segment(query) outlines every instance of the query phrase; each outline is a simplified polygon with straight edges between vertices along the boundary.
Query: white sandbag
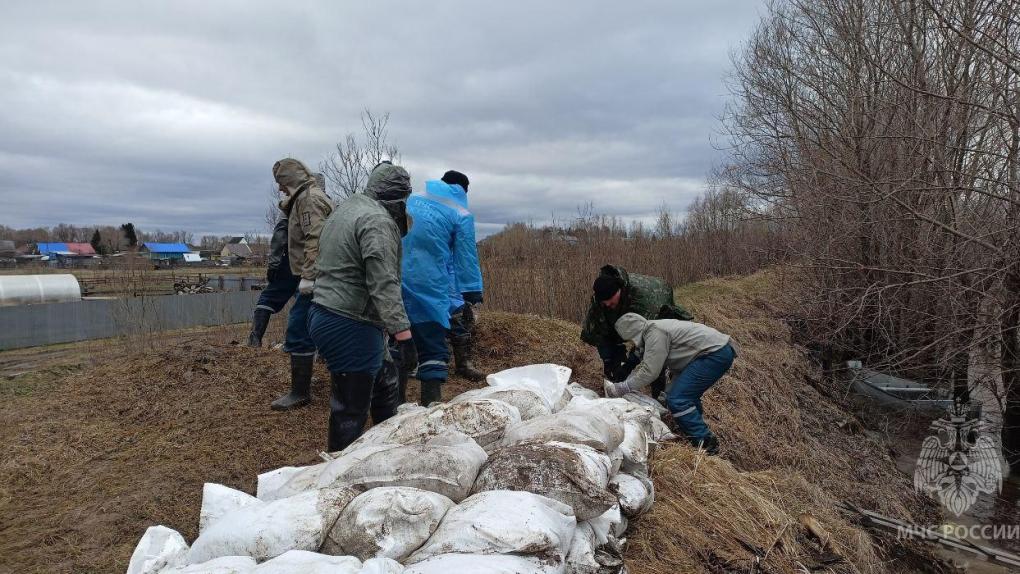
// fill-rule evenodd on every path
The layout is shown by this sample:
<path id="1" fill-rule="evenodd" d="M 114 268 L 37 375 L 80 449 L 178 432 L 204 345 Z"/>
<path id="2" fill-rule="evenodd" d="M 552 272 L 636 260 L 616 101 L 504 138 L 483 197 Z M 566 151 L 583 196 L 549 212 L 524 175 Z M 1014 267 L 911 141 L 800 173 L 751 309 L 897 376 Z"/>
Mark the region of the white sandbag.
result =
<path id="1" fill-rule="evenodd" d="M 320 490 L 310 491 L 272 502 L 248 505 L 225 516 L 213 524 L 195 540 L 188 555 L 188 563 L 195 564 L 223 556 L 249 556 L 261 561 L 278 556 L 290 550 L 317 551 L 346 505 L 358 495 L 350 488 L 329 488 Z"/>
<path id="2" fill-rule="evenodd" d="M 165 569 L 159 574 L 250 574 L 256 565 L 256 561 L 252 558 L 247 556 L 223 556 L 206 561 L 202 563 L 193 564 Z"/>
<path id="3" fill-rule="evenodd" d="M 315 489 L 319 475 L 328 463 L 323 463 L 302 467 L 285 467 L 258 475 L 256 497 L 262 501 L 269 502 L 289 497 Z"/>
<path id="4" fill-rule="evenodd" d="M 357 439 L 341 452 L 345 453 L 357 450 L 367 445 L 390 444 L 395 442 L 389 437 L 409 419 L 428 409 L 415 403 L 404 403 L 398 407 L 397 414 L 378 424 L 375 424 L 367 430 Z M 338 452 L 333 454 L 338 457 Z"/>
<path id="5" fill-rule="evenodd" d="M 623 440 L 623 428 L 618 418 L 606 416 L 605 412 L 596 409 L 590 412 L 572 411 L 565 410 L 522 422 L 507 429 L 502 441 L 502 446 L 509 446 L 526 442 L 547 442 L 554 441 L 586 445 L 608 454 L 617 448 Z"/>
<path id="6" fill-rule="evenodd" d="M 567 392 L 573 397 L 581 396 L 590 399 L 597 399 L 599 396 L 596 391 L 583 386 L 578 383 L 570 383 L 567 387 Z"/>
<path id="7" fill-rule="evenodd" d="M 176 531 L 164 526 L 150 526 L 140 540 L 132 554 L 126 574 L 156 574 L 167 568 L 185 564 L 189 548 L 184 538 Z"/>
<path id="8" fill-rule="evenodd" d="M 517 407 L 522 420 L 529 420 L 538 416 L 549 414 L 553 411 L 543 397 L 539 395 L 537 390 L 507 386 L 494 387 L 490 386 L 477 389 L 468 390 L 451 399 L 450 404 L 483 398 L 499 400 Z"/>
<path id="9" fill-rule="evenodd" d="M 360 560 L 351 556 L 332 556 L 304 550 L 291 550 L 259 565 L 252 570 L 250 574 L 361 574 L 362 564 Z"/>
<path id="10" fill-rule="evenodd" d="M 654 442 L 659 443 L 677 440 L 678 436 L 673 433 L 665 422 L 658 418 L 653 418 L 650 422 L 650 433 L 648 436 L 649 440 Z"/>
<path id="11" fill-rule="evenodd" d="M 563 563 L 577 523 L 570 507 L 550 498 L 526 492 L 504 491 L 488 491 L 473 495 L 449 511 L 425 545 L 410 556 L 406 563 L 413 564 L 441 554 L 455 553 L 472 554 L 530 554 Z"/>
<path id="12" fill-rule="evenodd" d="M 625 393 L 622 398 L 628 401 L 647 408 L 660 417 L 669 413 L 668 409 L 662 405 L 659 401 L 647 394 L 636 392 Z M 592 398 L 596 397 L 588 397 Z"/>
<path id="13" fill-rule="evenodd" d="M 552 563 L 540 558 L 509 555 L 448 554 L 442 554 L 406 567 L 403 574 L 565 574 L 564 563 Z"/>
<path id="14" fill-rule="evenodd" d="M 409 486 L 441 494 L 456 502 L 463 500 L 468 494 L 480 468 L 487 458 L 485 451 L 471 438 L 458 432 L 448 431 L 420 445 L 368 445 L 352 452 L 345 450 L 339 458 L 329 463 L 318 478 L 318 487 L 323 488 L 333 485 L 354 487 L 363 490 L 384 486 Z"/>
<path id="15" fill-rule="evenodd" d="M 486 380 L 489 386 L 499 387 L 504 386 L 533 390 L 543 397 L 549 407 L 554 408 L 561 399 L 566 389 L 572 371 L 568 367 L 552 364 L 534 364 L 509 369 L 488 375 Z"/>
<path id="16" fill-rule="evenodd" d="M 386 557 L 401 561 L 424 544 L 436 529 L 449 509 L 454 506 L 453 501 L 442 495 L 411 487 L 379 487 L 364 492 L 347 505 L 333 529 L 329 533 L 322 551 L 328 554 L 349 555 L 365 560 L 377 556 Z"/>
<path id="17" fill-rule="evenodd" d="M 502 448 L 494 452 L 480 471 L 471 493 L 502 490 L 530 492 L 554 499 L 570 506 L 578 520 L 586 520 L 601 515 L 618 502 L 616 496 L 608 490 L 611 466 L 609 457 L 588 446 L 558 442 L 536 443 L 520 444 Z"/>
<path id="18" fill-rule="evenodd" d="M 617 494 L 621 510 L 627 517 L 634 517 L 648 511 L 654 502 L 654 486 L 651 480 L 644 476 L 621 473 L 614 476 L 610 481 L 609 489 Z"/>
<path id="19" fill-rule="evenodd" d="M 627 519 L 622 513 L 619 504 L 616 504 L 601 515 L 597 517 L 584 522 L 590 526 L 595 537 L 595 545 L 600 546 L 606 544 L 612 538 L 619 538 L 623 536 L 627 527 Z"/>
<path id="20" fill-rule="evenodd" d="M 392 559 L 383 557 L 376 557 L 365 561 L 361 569 L 358 574 L 402 574 L 404 571 L 404 566 L 400 563 Z"/>
<path id="21" fill-rule="evenodd" d="M 254 503 L 264 502 L 244 492 L 227 487 L 223 485 L 212 483 L 204 483 L 199 522 L 199 534 L 206 530 L 209 526 L 225 516 L 239 509 Z"/>
<path id="22" fill-rule="evenodd" d="M 566 557 L 566 573 L 571 574 L 601 574 L 601 568 L 595 557 L 597 543 L 595 534 L 590 524 L 586 522 L 580 522 L 577 527 Z"/>
<path id="23" fill-rule="evenodd" d="M 624 434 L 623 440 L 618 448 L 623 458 L 621 469 L 626 472 L 648 474 L 648 467 L 649 445 L 647 435 L 641 425 L 633 420 L 627 420 L 623 422 Z"/>
<path id="24" fill-rule="evenodd" d="M 518 408 L 507 402 L 492 398 L 462 399 L 434 405 L 428 408 L 419 408 L 394 417 L 371 429 L 351 445 L 345 452 L 355 450 L 369 444 L 420 444 L 448 431 L 457 431 L 471 437 L 483 448 L 501 438 L 506 427 L 521 421 L 521 416 Z"/>

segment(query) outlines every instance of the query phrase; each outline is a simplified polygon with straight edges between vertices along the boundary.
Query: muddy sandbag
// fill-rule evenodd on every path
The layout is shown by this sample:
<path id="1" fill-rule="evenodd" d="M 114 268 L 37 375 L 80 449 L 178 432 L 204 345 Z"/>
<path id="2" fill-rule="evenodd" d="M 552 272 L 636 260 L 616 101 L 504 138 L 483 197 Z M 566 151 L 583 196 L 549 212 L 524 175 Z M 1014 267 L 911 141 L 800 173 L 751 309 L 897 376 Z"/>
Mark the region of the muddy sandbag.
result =
<path id="1" fill-rule="evenodd" d="M 156 574 L 167 568 L 185 564 L 189 548 L 184 538 L 177 531 L 164 526 L 152 526 L 146 530 L 132 554 L 128 565 L 127 574 Z"/>
<path id="2" fill-rule="evenodd" d="M 563 411 L 521 422 L 507 429 L 500 446 L 508 446 L 528 442 L 561 442 L 586 445 L 607 454 L 615 450 L 623 440 L 623 428 L 618 419 L 606 416 L 601 411 L 584 412 L 563 410 Z"/>
<path id="3" fill-rule="evenodd" d="M 534 364 L 509 369 L 488 375 L 486 380 L 489 386 L 500 387 L 518 388 L 532 390 L 542 396 L 548 406 L 555 411 L 557 405 L 562 399 L 572 372 L 569 367 L 552 364 Z"/>
<path id="4" fill-rule="evenodd" d="M 660 417 L 668 414 L 669 412 L 667 408 L 662 405 L 659 401 L 649 395 L 637 392 L 631 392 L 623 395 L 623 399 L 648 409 L 658 416 Z"/>
<path id="5" fill-rule="evenodd" d="M 377 557 L 366 560 L 363 564 L 359 574 L 402 574 L 404 571 L 404 567 L 401 563 L 389 558 L 381 557 Z"/>
<path id="6" fill-rule="evenodd" d="M 213 559 L 201 563 L 169 568 L 161 571 L 160 574 L 250 574 L 256 565 L 256 561 L 252 558 L 248 556 L 225 556 Z"/>
<path id="7" fill-rule="evenodd" d="M 360 560 L 351 556 L 332 556 L 304 550 L 291 550 L 259 565 L 252 570 L 250 574 L 361 574 L 362 564 Z"/>
<path id="8" fill-rule="evenodd" d="M 654 486 L 651 480 L 645 476 L 620 473 L 610 479 L 609 489 L 617 495 L 622 512 L 629 517 L 635 517 L 649 510 L 654 502 Z"/>
<path id="9" fill-rule="evenodd" d="M 442 554 L 406 567 L 403 574 L 561 574 L 565 574 L 563 563 L 552 562 L 539 558 L 511 555 L 448 554 Z"/>
<path id="10" fill-rule="evenodd" d="M 596 546 L 606 545 L 611 538 L 620 538 L 624 535 L 628 525 L 627 519 L 622 513 L 619 504 L 615 505 L 598 517 L 585 521 L 592 529 L 596 542 Z"/>
<path id="11" fill-rule="evenodd" d="M 346 486 L 362 490 L 385 486 L 407 486 L 441 494 L 456 502 L 463 500 L 468 494 L 481 467 L 487 459 L 486 453 L 473 439 L 459 432 L 447 431 L 423 444 L 417 445 L 368 445 L 352 452 L 345 450 L 339 458 L 329 463 L 318 478 L 318 487 Z"/>
<path id="12" fill-rule="evenodd" d="M 249 556 L 259 561 L 270 559 L 291 550 L 317 551 L 344 508 L 359 494 L 351 489 L 341 487 L 310 491 L 277 501 L 252 503 L 221 518 L 210 526 L 194 542 L 188 555 L 188 563 L 197 564 L 223 556 Z"/>
<path id="13" fill-rule="evenodd" d="M 454 506 L 453 501 L 442 495 L 411 487 L 378 487 L 361 494 L 345 508 L 335 526 L 328 534 L 322 551 L 328 554 L 349 555 L 365 560 L 377 556 L 387 557 L 400 562 L 424 544 L 436 529 L 449 509 Z"/>
<path id="14" fill-rule="evenodd" d="M 590 523 L 579 523 L 566 558 L 566 574 L 626 574 L 622 555 L 622 546 L 614 539 L 611 544 L 600 545 Z"/>
<path id="15" fill-rule="evenodd" d="M 550 414 L 552 410 L 545 400 L 540 396 L 536 390 L 504 386 L 496 387 L 490 386 L 466 391 L 451 399 L 450 404 L 484 398 L 499 400 L 514 406 L 519 410 L 521 420 L 529 420 L 538 416 Z"/>
<path id="16" fill-rule="evenodd" d="M 530 555 L 562 564 L 575 530 L 576 522 L 572 509 L 567 505 L 553 499 L 527 492 L 505 491 L 488 491 L 473 495 L 448 512 L 435 532 L 423 546 L 408 558 L 407 564 L 414 564 L 442 554 L 513 554 Z"/>
<path id="17" fill-rule="evenodd" d="M 475 482 L 472 493 L 500 490 L 524 491 L 548 497 L 568 505 L 572 508 L 577 520 L 587 520 L 601 515 L 617 503 L 616 496 L 607 490 L 612 466 L 609 457 L 588 446 L 558 442 L 526 443 L 502 448 L 494 452 L 482 468 Z"/>
<path id="18" fill-rule="evenodd" d="M 370 444 L 400 444 L 405 445 L 420 444 L 448 431 L 460 432 L 472 438 L 483 448 L 502 438 L 505 428 L 521 421 L 520 411 L 514 406 L 506 402 L 489 398 L 479 398 L 447 403 L 441 403 L 425 409 L 420 409 L 409 413 L 384 429 L 360 438 L 352 447 Z"/>
<path id="19" fill-rule="evenodd" d="M 265 502 L 270 502 L 299 494 L 316 488 L 319 475 L 328 463 L 323 463 L 302 467 L 284 467 L 258 475 L 256 491 L 256 497 Z"/>
<path id="20" fill-rule="evenodd" d="M 204 483 L 199 522 L 199 534 L 205 531 L 209 526 L 228 514 L 251 504 L 262 502 L 258 499 L 244 492 L 227 487 L 223 485 L 212 483 Z"/>

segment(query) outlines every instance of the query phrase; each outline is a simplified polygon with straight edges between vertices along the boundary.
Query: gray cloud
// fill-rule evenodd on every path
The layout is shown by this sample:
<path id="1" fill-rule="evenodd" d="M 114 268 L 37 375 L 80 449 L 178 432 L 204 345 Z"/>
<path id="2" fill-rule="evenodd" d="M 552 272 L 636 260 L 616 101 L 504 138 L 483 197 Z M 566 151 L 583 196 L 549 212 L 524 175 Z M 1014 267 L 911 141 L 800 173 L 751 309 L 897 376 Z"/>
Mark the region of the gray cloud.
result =
<path id="1" fill-rule="evenodd" d="M 34 2 L 5 7 L 0 33 L 0 223 L 14 226 L 135 222 L 141 229 L 188 229 L 197 233 L 238 233 L 262 228 L 272 162 L 288 154 L 316 164 L 345 132 L 358 129 L 362 108 L 391 112 L 391 139 L 399 145 L 416 187 L 454 166 L 472 176 L 471 199 L 482 236 L 513 220 L 547 221 L 574 215 L 578 206 L 592 203 L 598 212 L 647 221 L 661 205 L 680 212 L 700 190 L 703 178 L 720 155 L 709 142 L 725 100 L 722 80 L 730 51 L 750 32 L 760 13 L 759 0 L 481 3 L 469 0 L 344 2 L 287 2 Z"/>

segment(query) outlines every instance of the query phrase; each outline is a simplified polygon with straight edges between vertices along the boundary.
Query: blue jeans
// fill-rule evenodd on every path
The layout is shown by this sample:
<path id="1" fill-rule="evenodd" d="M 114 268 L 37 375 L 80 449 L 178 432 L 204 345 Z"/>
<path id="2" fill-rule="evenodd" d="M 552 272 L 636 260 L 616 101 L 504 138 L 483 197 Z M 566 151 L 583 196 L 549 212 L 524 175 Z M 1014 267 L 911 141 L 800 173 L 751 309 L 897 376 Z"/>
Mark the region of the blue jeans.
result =
<path id="1" fill-rule="evenodd" d="M 315 346 L 326 363 L 331 373 L 367 373 L 374 376 L 382 366 L 383 361 L 384 335 L 380 328 L 372 324 L 355 320 L 336 313 L 318 304 L 312 304 L 309 313 L 309 330 Z"/>
<path id="2" fill-rule="evenodd" d="M 703 419 L 702 395 L 724 375 L 730 368 L 736 355 L 732 346 L 728 344 L 722 348 L 712 353 L 694 359 L 675 377 L 666 399 L 667 405 L 678 425 L 692 442 L 702 441 L 713 435 Z"/>
<path id="3" fill-rule="evenodd" d="M 417 351 L 419 363 L 416 377 L 420 380 L 439 380 L 445 382 L 448 376 L 449 350 L 446 339 L 448 331 L 443 325 L 437 322 L 413 323 L 411 329 L 413 340 Z"/>
<path id="4" fill-rule="evenodd" d="M 308 327 L 308 315 L 311 304 L 312 296 L 299 293 L 289 313 L 283 352 L 299 355 L 314 355 L 316 347 L 310 335 Z"/>
<path id="5" fill-rule="evenodd" d="M 261 293 L 255 308 L 261 308 L 266 309 L 275 314 L 280 312 L 286 304 L 296 293 L 300 278 L 288 273 L 286 275 L 270 282 Z"/>

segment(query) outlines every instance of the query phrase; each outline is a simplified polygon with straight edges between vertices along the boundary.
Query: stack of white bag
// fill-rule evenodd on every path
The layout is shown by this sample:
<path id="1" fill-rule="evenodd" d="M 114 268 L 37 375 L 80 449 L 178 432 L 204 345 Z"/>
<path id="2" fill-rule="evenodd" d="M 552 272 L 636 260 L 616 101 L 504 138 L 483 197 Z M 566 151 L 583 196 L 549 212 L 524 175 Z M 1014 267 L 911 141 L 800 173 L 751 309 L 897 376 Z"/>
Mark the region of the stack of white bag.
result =
<path id="1" fill-rule="evenodd" d="M 569 384 L 570 368 L 550 364 L 519 367 L 488 376 L 489 387 L 466 392 L 449 402 L 427 408 L 405 405 L 395 417 L 369 429 L 359 440 L 324 463 L 303 467 L 285 467 L 259 475 L 256 497 L 218 484 L 205 484 L 197 539 L 189 546 L 180 533 L 160 525 L 149 528 L 133 553 L 127 574 L 247 574 L 251 573 L 438 574 L 469 572 L 480 574 L 599 574 L 625 572 L 622 559 L 627 520 L 649 510 L 655 497 L 648 475 L 649 448 L 658 441 L 672 439 L 655 406 L 636 394 L 620 399 L 603 399 L 577 384 Z"/>

